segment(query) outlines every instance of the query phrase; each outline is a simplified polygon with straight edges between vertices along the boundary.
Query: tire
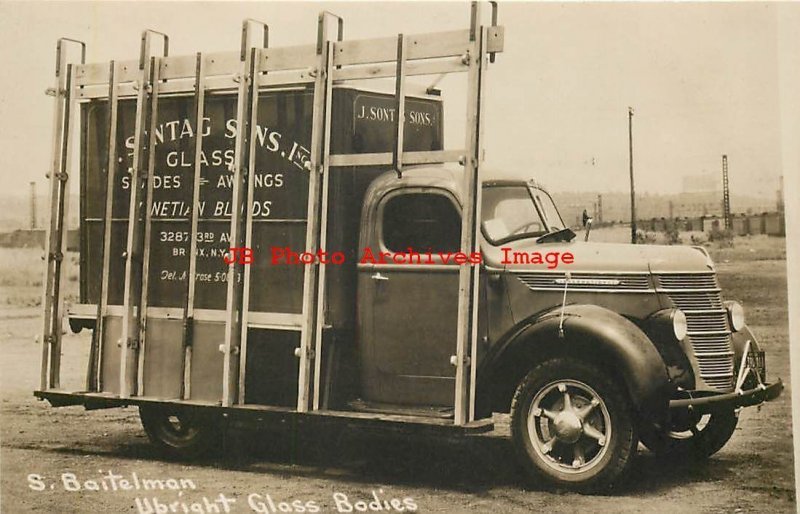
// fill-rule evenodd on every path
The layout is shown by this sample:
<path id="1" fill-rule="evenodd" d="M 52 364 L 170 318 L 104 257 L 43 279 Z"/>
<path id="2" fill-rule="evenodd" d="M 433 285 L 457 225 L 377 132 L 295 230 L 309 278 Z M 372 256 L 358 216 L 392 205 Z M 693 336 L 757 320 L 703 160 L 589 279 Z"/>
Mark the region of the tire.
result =
<path id="1" fill-rule="evenodd" d="M 630 403 L 627 396 L 618 383 L 595 365 L 571 358 L 556 358 L 536 365 L 520 383 L 512 401 L 511 435 L 516 455 L 529 476 L 542 479 L 557 486 L 584 493 L 600 492 L 612 488 L 625 474 L 636 452 L 638 440 Z M 569 398 L 569 405 L 565 406 L 565 398 Z"/>
<path id="2" fill-rule="evenodd" d="M 183 409 L 172 410 L 168 408 L 147 406 L 141 405 L 139 409 L 140 418 L 145 431 L 150 441 L 168 457 L 182 460 L 198 458 L 218 446 L 220 430 L 217 424 L 213 420 L 200 416 L 194 411 Z"/>
<path id="3" fill-rule="evenodd" d="M 738 421 L 738 416 L 736 410 L 727 410 L 704 415 L 694 415 L 687 411 L 677 418 L 670 429 L 658 431 L 651 428 L 641 430 L 641 441 L 651 452 L 663 457 L 675 457 L 699 459 L 706 459 L 721 450 L 733 435 Z"/>

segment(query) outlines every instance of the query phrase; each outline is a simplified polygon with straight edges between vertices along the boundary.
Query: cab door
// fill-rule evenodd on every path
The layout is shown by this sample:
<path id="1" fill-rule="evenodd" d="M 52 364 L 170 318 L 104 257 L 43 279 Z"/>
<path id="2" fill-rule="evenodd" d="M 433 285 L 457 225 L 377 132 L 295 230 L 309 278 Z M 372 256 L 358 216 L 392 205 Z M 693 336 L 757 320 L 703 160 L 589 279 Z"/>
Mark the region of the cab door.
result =
<path id="1" fill-rule="evenodd" d="M 376 259 L 380 252 L 404 253 L 408 259 L 402 263 L 387 258 L 385 263 L 359 262 L 358 267 L 358 338 L 363 401 L 383 404 L 417 406 L 453 406 L 455 369 L 450 363 L 450 357 L 455 353 L 457 321 L 459 266 L 445 256 L 460 251 L 460 216 L 456 201 L 446 190 L 435 188 L 404 188 L 385 195 L 376 206 L 368 232 L 362 232 L 361 252 L 368 248 Z"/>

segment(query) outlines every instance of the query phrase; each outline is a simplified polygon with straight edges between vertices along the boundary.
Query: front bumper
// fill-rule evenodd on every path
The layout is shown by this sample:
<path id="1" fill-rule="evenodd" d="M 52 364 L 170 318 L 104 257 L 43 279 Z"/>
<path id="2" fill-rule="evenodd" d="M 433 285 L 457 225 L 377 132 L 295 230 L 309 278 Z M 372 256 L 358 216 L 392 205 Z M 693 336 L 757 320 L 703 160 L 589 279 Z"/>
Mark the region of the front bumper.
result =
<path id="1" fill-rule="evenodd" d="M 771 384 L 761 384 L 751 389 L 727 393 L 699 392 L 701 391 L 683 392 L 690 397 L 670 400 L 669 405 L 670 409 L 677 409 L 690 408 L 694 411 L 702 413 L 720 410 L 727 410 L 758 405 L 764 402 L 774 400 L 780 395 L 784 388 L 782 380 L 778 380 Z"/>

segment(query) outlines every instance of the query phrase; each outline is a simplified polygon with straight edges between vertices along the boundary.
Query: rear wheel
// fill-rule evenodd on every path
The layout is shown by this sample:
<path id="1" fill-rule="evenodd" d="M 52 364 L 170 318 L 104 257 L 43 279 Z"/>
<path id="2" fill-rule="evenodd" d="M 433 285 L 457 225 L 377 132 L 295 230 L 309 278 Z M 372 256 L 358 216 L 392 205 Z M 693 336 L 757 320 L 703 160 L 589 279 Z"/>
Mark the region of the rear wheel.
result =
<path id="1" fill-rule="evenodd" d="M 142 424 L 151 442 L 170 457 L 183 459 L 196 458 L 208 452 L 215 447 L 218 441 L 219 429 L 217 423 L 210 419 L 200 416 L 194 411 L 183 409 L 171 409 L 167 407 L 156 407 L 143 405 L 139 407 Z"/>
<path id="2" fill-rule="evenodd" d="M 642 430 L 641 437 L 642 443 L 650 450 L 660 456 L 673 456 L 705 459 L 722 449 L 732 436 L 735 430 L 738 420 L 738 416 L 736 410 L 726 410 L 707 414 L 698 414 L 686 411 L 674 416 L 672 424 L 668 430 L 657 430 L 650 428 Z"/>
<path id="3" fill-rule="evenodd" d="M 638 441 L 629 402 L 622 388 L 597 366 L 582 361 L 566 358 L 556 358 L 542 363 L 533 368 L 519 385 L 512 402 L 512 438 L 516 452 L 526 470 L 533 475 L 560 486 L 583 492 L 595 492 L 610 488 L 621 478 L 632 460 Z"/>

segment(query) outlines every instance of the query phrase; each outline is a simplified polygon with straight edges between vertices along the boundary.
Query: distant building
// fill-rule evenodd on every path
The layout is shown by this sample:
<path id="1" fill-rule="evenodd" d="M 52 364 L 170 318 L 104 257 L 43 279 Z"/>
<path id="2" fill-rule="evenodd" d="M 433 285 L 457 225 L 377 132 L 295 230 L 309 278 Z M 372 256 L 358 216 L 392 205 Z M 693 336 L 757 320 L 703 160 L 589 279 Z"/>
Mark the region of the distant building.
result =
<path id="1" fill-rule="evenodd" d="M 637 195 L 637 218 L 642 221 L 654 218 L 667 218 L 671 215 L 675 218 L 698 218 L 704 216 L 722 216 L 722 192 L 689 192 L 667 195 L 643 193 Z M 596 217 L 597 193 L 554 192 L 552 194 L 565 222 L 570 225 L 579 226 L 583 209 Z M 603 222 L 630 222 L 630 198 L 628 193 L 602 193 L 602 208 Z M 775 201 L 772 199 L 732 194 L 731 199 L 732 212 L 736 214 L 747 213 L 757 214 L 775 210 Z"/>
<path id="2" fill-rule="evenodd" d="M 689 175 L 682 176 L 682 191 L 685 193 L 712 192 L 716 192 L 721 191 L 722 187 L 721 186 L 720 177 L 714 174 L 705 173 L 701 174 Z"/>
<path id="3" fill-rule="evenodd" d="M 722 200 L 720 192 L 685 192 L 674 196 L 673 205 L 674 203 L 673 217 L 697 217 L 722 214 Z"/>

